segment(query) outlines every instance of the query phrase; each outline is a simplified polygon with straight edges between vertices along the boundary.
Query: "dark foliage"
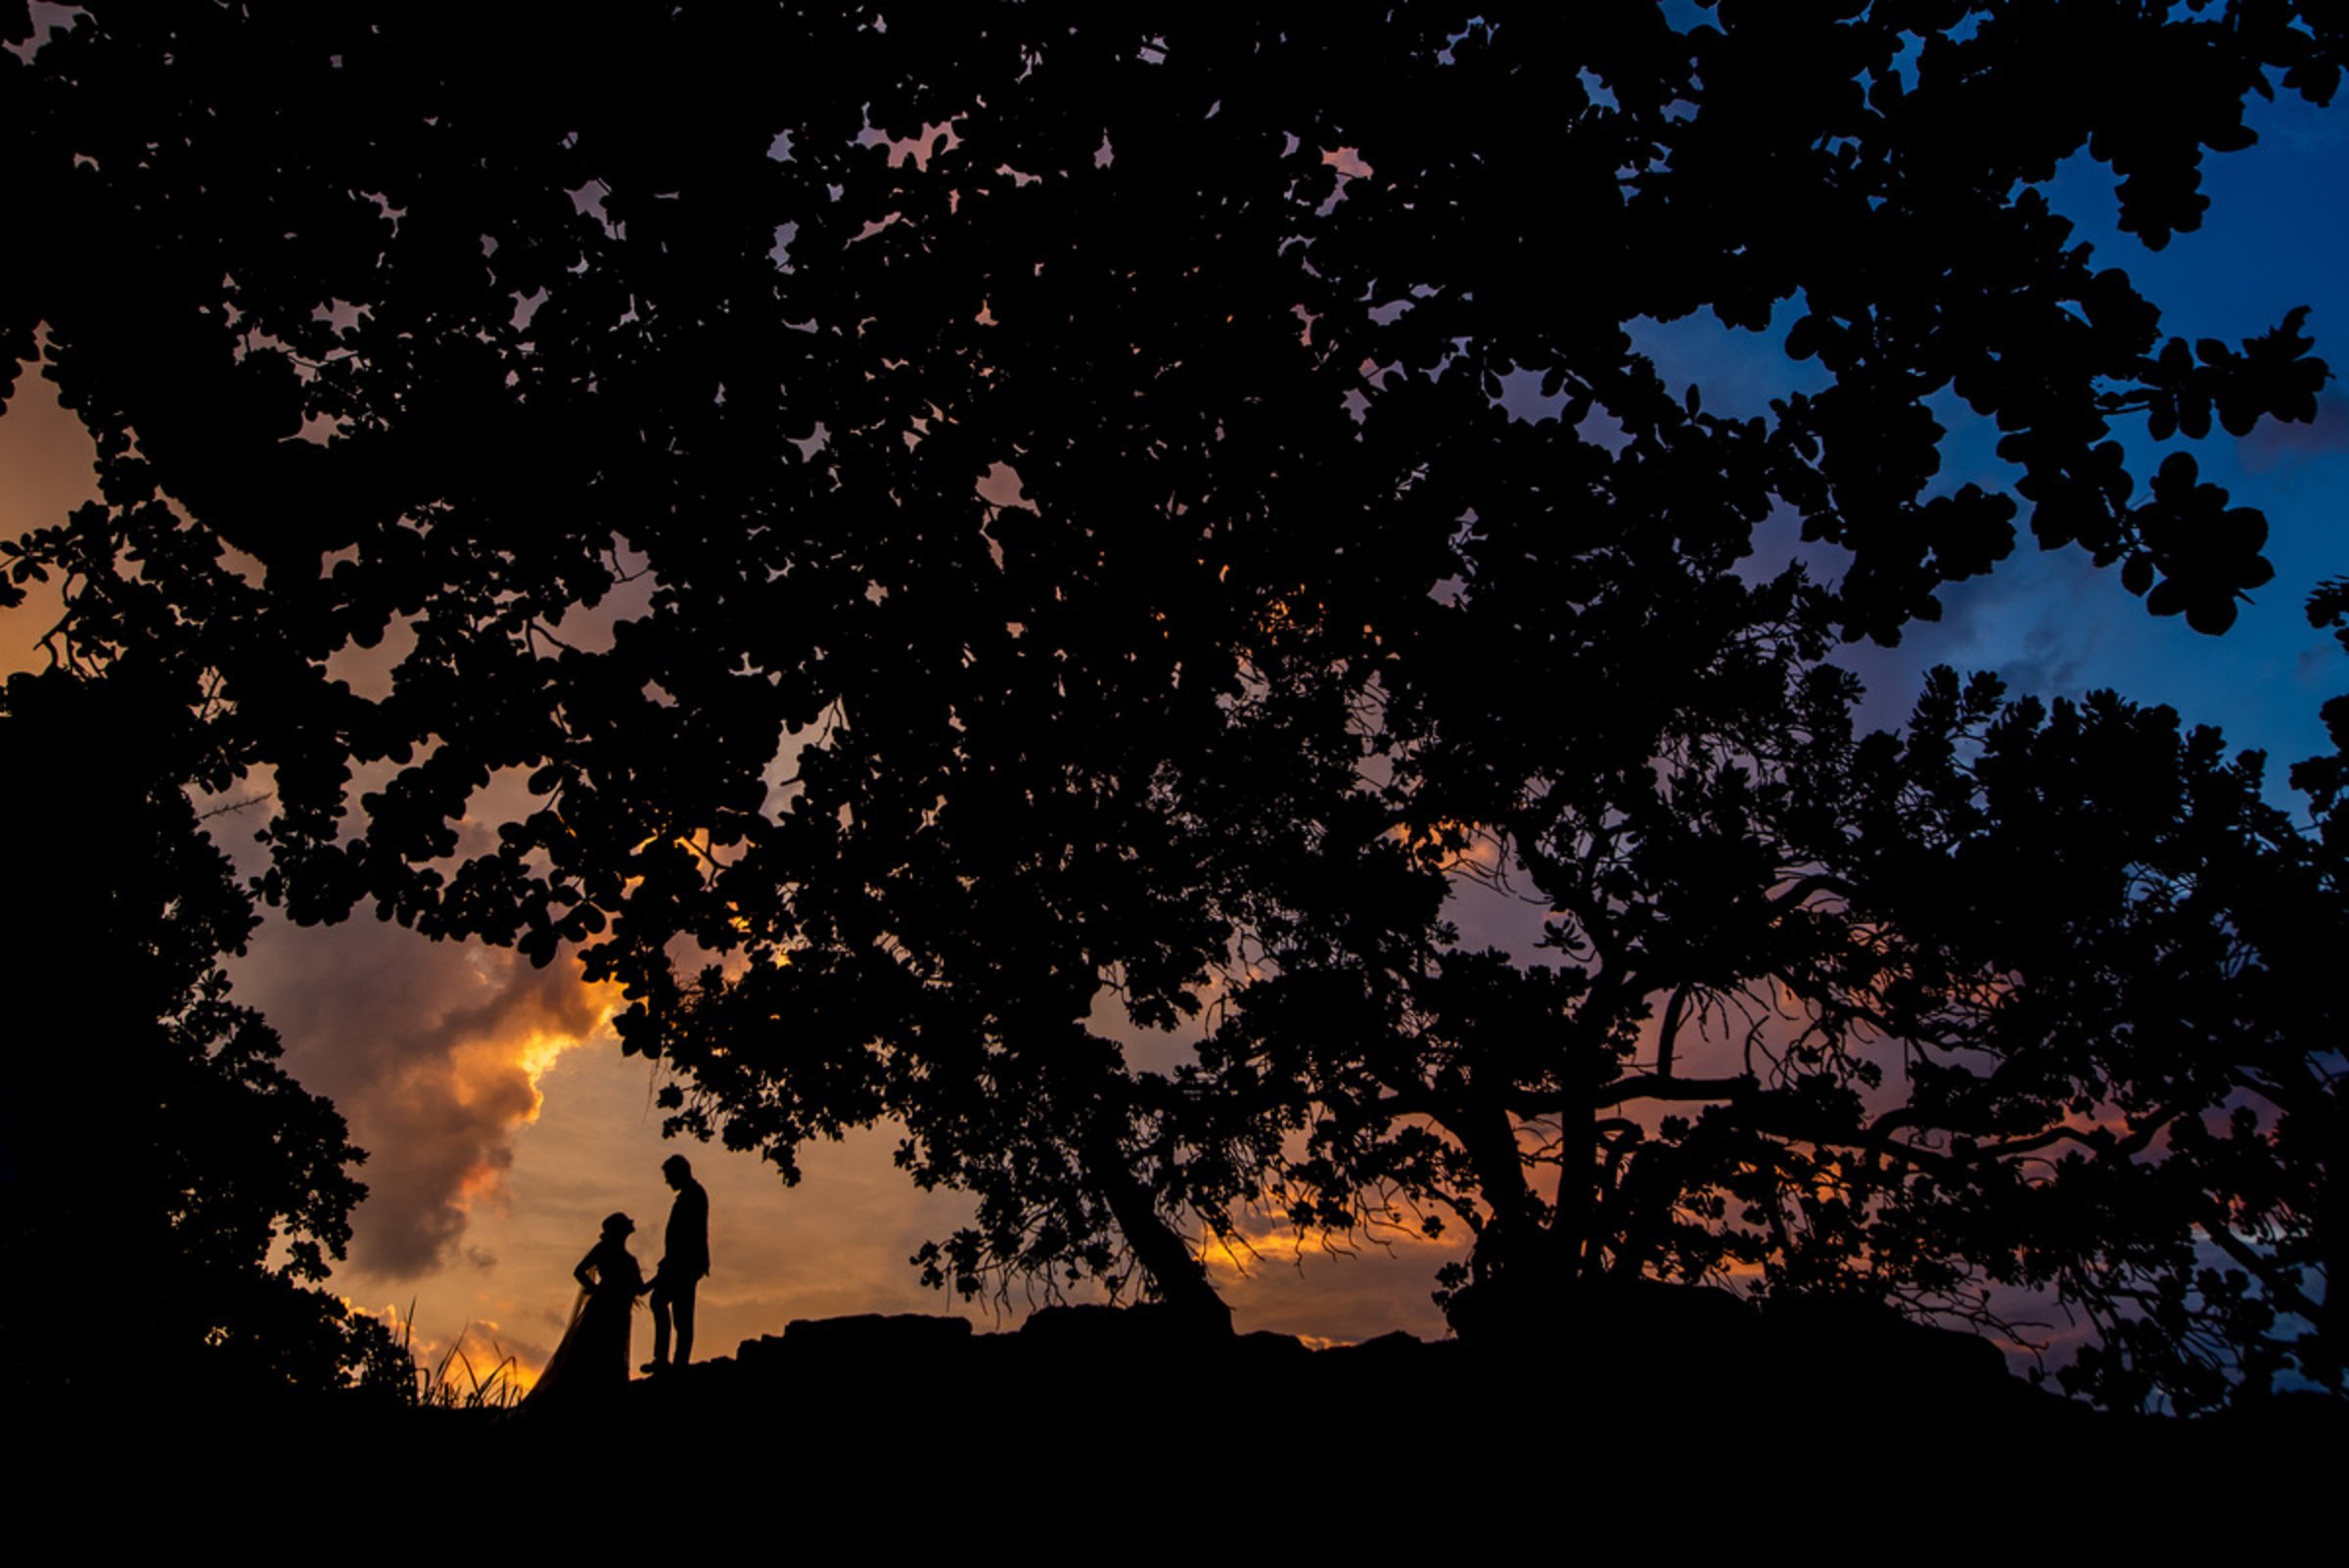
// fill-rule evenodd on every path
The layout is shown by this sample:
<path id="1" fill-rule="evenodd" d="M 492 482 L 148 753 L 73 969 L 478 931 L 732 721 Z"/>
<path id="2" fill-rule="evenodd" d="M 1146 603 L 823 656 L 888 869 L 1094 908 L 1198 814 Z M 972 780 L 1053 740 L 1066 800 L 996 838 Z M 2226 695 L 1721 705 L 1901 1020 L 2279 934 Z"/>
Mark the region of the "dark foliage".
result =
<path id="1" fill-rule="evenodd" d="M 2141 491 L 2115 429 L 2203 437 L 2311 415 L 2325 373 L 2294 316 L 2234 347 L 2162 340 L 2160 312 L 2048 205 L 2056 164 L 2084 149 L 2117 175 L 2122 226 L 2153 248 L 2201 223 L 2200 159 L 2247 146 L 2246 94 L 2333 95 L 2345 38 L 2318 5 L 1887 1 L 1699 7 L 1414 5 L 1137 14 L 1050 2 L 904 17 L 744 6 L 499 7 L 462 22 L 391 8 L 97 6 L 23 63 L 0 56 L 20 214 L 53 243 L 0 258 L 5 346 L 44 368 L 98 438 L 105 501 L 9 547 L 17 576 L 63 575 L 59 661 L 94 676 L 150 666 L 187 694 L 189 777 L 274 779 L 267 895 L 304 921 L 377 915 L 550 958 L 565 944 L 628 989 L 622 1042 L 680 1068 L 675 1124 L 792 1163 L 801 1141 L 891 1116 L 912 1178 L 975 1191 L 981 1221 L 923 1260 L 966 1291 L 1001 1273 L 1141 1274 L 1200 1320 L 1221 1313 L 1188 1242 L 1267 1197 L 1315 1223 L 1353 1223 L 1387 1189 L 1474 1216 L 1487 1321 L 1508 1321 L 1586 1273 L 1763 1268 L 1770 1283 L 1978 1307 L 1981 1282 L 2053 1283 L 2107 1327 L 2099 1393 L 2194 1401 L 2284 1358 L 2312 1242 L 2301 1131 L 2333 1103 L 2287 933 L 2248 933 L 2268 894 L 2328 933 L 2337 884 L 2257 809 L 2249 769 L 2118 703 L 2050 715 L 1936 687 L 1906 739 L 1853 741 L 1828 642 L 1899 632 L 2012 551 L 2018 521 L 2208 633 L 2268 575 L 2264 521 L 2171 456 Z M 1656 1090 L 1680 1121 L 1604 1120 L 1656 1011 L 1662 1032 L 1755 986 L 1787 988 L 1802 1021 L 1773 1071 Z M 1663 384 L 1625 327 L 1702 311 L 1819 364 L 1827 385 L 1741 420 Z M 1449 874 L 1476 842 L 1557 909 L 1557 969 L 1454 951 L 1441 913 Z M 2114 830 L 2060 929 L 2025 876 L 2047 800 L 2134 748 L 2154 772 L 2086 818 Z M 2001 428 L 2014 493 L 1936 485 L 1947 391 Z M 1850 564 L 1833 587 L 1740 569 L 1775 507 Z M 2282 976 L 2189 1042 L 2148 1020 L 2249 974 Z M 1541 1156 L 1573 1173 L 1551 1201 L 1531 1194 L 1527 1139 L 1560 1114 L 1579 1120 Z M 2253 1257 L 2204 1279 L 2192 1239 L 2213 1216 Z M 1918 1051 L 1902 1115 L 1862 1038 Z M 2281 1097 L 2219 1132 L 2201 1120 L 2265 1085 Z M 2122 1022 L 2162 1041 L 2097 1054 Z"/>
<path id="2" fill-rule="evenodd" d="M 1535 773 L 1487 832 L 1509 875 L 1549 909 L 1554 967 L 1443 947 L 1438 930 L 1366 954 L 1331 919 L 1304 915 L 1267 940 L 1269 974 L 1205 1048 L 1210 1073 L 1258 1093 L 1260 1112 L 1308 1141 L 1287 1170 L 1301 1222 L 1466 1224 L 1476 1246 L 1451 1278 L 1451 1312 L 1463 1333 L 1538 1337 L 1562 1293 L 1651 1277 L 1746 1277 L 1761 1293 L 1865 1298 L 2007 1329 L 2002 1305 L 2050 1297 L 2096 1331 L 2062 1380 L 2114 1405 L 2210 1406 L 2284 1367 L 2335 1379 L 2338 1351 L 2318 1329 L 2334 1254 L 2339 1002 L 2311 979 L 2349 933 L 2334 857 L 2261 799 L 2261 758 L 2225 759 L 2218 734 L 2100 693 L 2086 705 L 2006 703 L 1989 676 L 1961 686 L 1937 670 L 1903 735 L 1851 736 L 1839 671 L 1809 670 L 1774 707 L 1746 698 L 1693 729 L 1663 728 L 1646 764 L 1607 775 Z"/>
<path id="3" fill-rule="evenodd" d="M 0 741 L 12 762 L 0 787 L 0 818 L 14 825 L 12 897 L 0 908 L 0 941 L 16 976 L 8 1051 L 0 1070 L 0 1249 L 12 1286 L 0 1300 L 0 1373 L 15 1397 L 183 1391 L 193 1396 L 318 1392 L 361 1381 L 387 1391 L 406 1385 L 404 1360 L 380 1322 L 351 1314 L 319 1287 L 349 1237 L 348 1213 L 366 1191 L 347 1172 L 362 1160 L 330 1103 L 305 1091 L 279 1067 L 279 1040 L 254 1011 L 232 1002 L 219 957 L 241 949 L 254 920 L 251 901 L 201 826 L 170 761 L 194 728 L 188 693 L 149 687 L 135 668 L 118 667 L 94 683 L 64 672 L 13 677 L 0 701 Z"/>

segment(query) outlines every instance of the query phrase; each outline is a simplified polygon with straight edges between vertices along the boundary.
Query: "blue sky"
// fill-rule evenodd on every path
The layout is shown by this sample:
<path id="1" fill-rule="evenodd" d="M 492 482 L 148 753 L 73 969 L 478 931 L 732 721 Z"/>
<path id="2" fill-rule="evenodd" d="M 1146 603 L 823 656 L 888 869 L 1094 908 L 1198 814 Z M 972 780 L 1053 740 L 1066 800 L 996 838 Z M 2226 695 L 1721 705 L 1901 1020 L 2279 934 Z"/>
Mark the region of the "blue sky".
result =
<path id="1" fill-rule="evenodd" d="M 2270 329 L 2290 309 L 2306 303 L 2318 354 L 2336 367 L 2315 426 L 2266 424 L 2240 443 L 2226 437 L 2154 444 L 2135 418 L 2119 430 L 2142 484 L 2169 445 L 2192 451 L 2206 479 L 2268 514 L 2276 576 L 2224 637 L 2201 636 L 2178 619 L 2156 619 L 2077 548 L 2043 554 L 2026 531 L 2013 556 L 1989 576 L 1944 589 L 1945 620 L 1911 627 L 1900 649 L 1851 648 L 1842 657 L 1869 683 L 1868 722 L 1891 726 L 1903 717 L 1924 670 L 1939 663 L 1999 672 L 2016 692 L 2067 697 L 2109 686 L 2138 701 L 2171 705 L 2189 722 L 2219 723 L 2233 745 L 2269 751 L 2271 796 L 2295 801 L 2282 782 L 2289 761 L 2328 749 L 2316 711 L 2326 697 L 2349 689 L 2349 660 L 2304 620 L 2306 595 L 2326 576 L 2349 574 L 2341 525 L 2349 479 L 2349 117 L 2282 94 L 2273 103 L 2255 100 L 2247 116 L 2260 141 L 2242 153 L 2206 158 L 2205 190 L 2213 201 L 2203 228 L 2152 253 L 2117 228 L 2112 172 L 2081 153 L 2061 168 L 2047 193 L 2102 265 L 2120 265 L 2162 310 L 2165 335 L 2235 341 Z M 1819 367 L 1788 360 L 1777 345 L 1796 311 L 1785 305 L 1772 334 L 1735 333 L 1703 314 L 1668 324 L 1643 323 L 1635 336 L 1670 385 L 1700 382 L 1710 410 L 1763 414 L 1772 395 L 1820 386 Z M 1940 416 L 1949 429 L 1940 486 L 2009 484 L 2018 471 L 1995 456 L 1996 431 L 1948 393 Z M 1792 551 L 1832 575 L 1831 550 L 1797 544 L 1790 526 L 1764 548 Z"/>

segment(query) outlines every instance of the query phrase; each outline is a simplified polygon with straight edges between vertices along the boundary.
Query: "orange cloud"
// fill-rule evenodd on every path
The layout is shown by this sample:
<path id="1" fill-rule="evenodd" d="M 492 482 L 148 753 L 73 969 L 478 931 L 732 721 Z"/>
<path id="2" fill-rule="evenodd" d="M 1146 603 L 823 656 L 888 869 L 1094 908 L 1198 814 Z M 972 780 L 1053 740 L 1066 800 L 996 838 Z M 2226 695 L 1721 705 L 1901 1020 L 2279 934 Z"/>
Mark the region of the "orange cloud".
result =
<path id="1" fill-rule="evenodd" d="M 462 1256 L 469 1214 L 502 1205 L 516 1130 L 535 1121 L 541 1108 L 540 1081 L 566 1051 L 609 1036 L 609 1021 L 620 1003 L 617 987 L 587 985 L 570 960 L 535 970 L 512 951 L 429 943 L 396 926 L 354 923 L 318 931 L 272 923 L 237 970 L 240 998 L 262 1007 L 288 1042 L 289 1065 L 305 1084 L 332 1097 L 372 1158 L 360 1173 L 371 1192 L 355 1221 L 351 1264 L 364 1274 L 392 1280 L 416 1279 Z"/>
<path id="2" fill-rule="evenodd" d="M 1313 1227 L 1300 1229 L 1268 1223 L 1242 1226 L 1226 1237 L 1207 1236 L 1200 1247 L 1200 1260 L 1220 1285 L 1222 1276 L 1245 1277 L 1268 1264 L 1288 1266 L 1313 1256 L 1350 1257 L 1366 1248 L 1447 1254 L 1460 1250 L 1459 1239 L 1451 1235 L 1431 1238 L 1419 1230 L 1401 1224 L 1382 1224 L 1368 1230 L 1347 1233 Z"/>
<path id="3" fill-rule="evenodd" d="M 75 506 L 98 499 L 94 474 L 95 446 L 77 417 L 58 404 L 55 385 L 30 364 L 21 367 L 0 420 L 0 538 L 62 524 Z M 25 602 L 13 611 L 0 612 L 0 678 L 17 671 L 46 669 L 50 659 L 38 640 L 56 623 L 63 610 L 62 583 L 54 575 L 47 582 L 25 581 Z"/>
<path id="4" fill-rule="evenodd" d="M 1388 830 L 1388 838 L 1403 845 L 1415 859 L 1448 872 L 1461 871 L 1473 876 L 1493 877 L 1502 869 L 1502 844 L 1497 831 L 1485 824 L 1442 820 L 1417 829 L 1402 823 Z"/>

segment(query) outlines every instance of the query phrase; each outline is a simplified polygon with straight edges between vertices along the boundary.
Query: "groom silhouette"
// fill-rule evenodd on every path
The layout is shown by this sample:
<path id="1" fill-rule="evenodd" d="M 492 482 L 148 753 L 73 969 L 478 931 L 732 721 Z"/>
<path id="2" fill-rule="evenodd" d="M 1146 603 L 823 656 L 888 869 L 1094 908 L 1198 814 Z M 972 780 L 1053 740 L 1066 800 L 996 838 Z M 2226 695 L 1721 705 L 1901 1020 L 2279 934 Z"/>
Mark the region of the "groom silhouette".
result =
<path id="1" fill-rule="evenodd" d="M 692 1176 L 690 1163 L 681 1155 L 671 1155 L 662 1166 L 663 1176 L 675 1194 L 664 1236 L 664 1255 L 648 1291 L 653 1324 L 653 1360 L 642 1368 L 646 1373 L 660 1373 L 689 1362 L 694 1334 L 695 1298 L 698 1281 L 710 1271 L 708 1232 L 709 1200 L 705 1188 Z M 673 1360 L 669 1349 L 672 1320 L 676 1336 Z"/>

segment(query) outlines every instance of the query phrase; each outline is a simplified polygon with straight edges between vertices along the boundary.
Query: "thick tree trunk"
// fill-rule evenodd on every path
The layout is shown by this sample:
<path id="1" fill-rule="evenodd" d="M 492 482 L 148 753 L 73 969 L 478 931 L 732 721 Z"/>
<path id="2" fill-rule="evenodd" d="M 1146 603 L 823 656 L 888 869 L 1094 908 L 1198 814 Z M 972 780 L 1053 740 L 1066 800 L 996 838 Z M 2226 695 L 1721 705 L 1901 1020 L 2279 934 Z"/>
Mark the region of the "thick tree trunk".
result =
<path id="1" fill-rule="evenodd" d="M 1103 1198 L 1148 1277 L 1153 1294 L 1189 1327 L 1207 1337 L 1227 1337 L 1232 1333 L 1231 1313 L 1211 1283 L 1204 1268 L 1181 1235 L 1159 1215 L 1148 1187 L 1135 1176 L 1125 1155 L 1115 1116 L 1104 1111 L 1092 1119 L 1081 1147 L 1087 1180 Z"/>
<path id="2" fill-rule="evenodd" d="M 1538 1340 L 1552 1329 L 1571 1272 L 1557 1251 L 1555 1226 L 1545 1228 L 1541 1222 L 1512 1122 L 1498 1103 L 1486 1103 L 1449 1127 L 1461 1141 L 1491 1212 L 1470 1258 L 1470 1279 L 1447 1304 L 1447 1316 L 1456 1334 L 1465 1341 L 1509 1344 Z"/>
<path id="3" fill-rule="evenodd" d="M 1586 1102 L 1578 1110 L 1562 1115 L 1561 1141 L 1570 1152 L 1560 1162 L 1548 1238 L 1551 1266 L 1561 1280 L 1570 1283 L 1594 1270 L 1597 1248 L 1592 1232 L 1597 1209 L 1597 1156 L 1596 1107 Z"/>

